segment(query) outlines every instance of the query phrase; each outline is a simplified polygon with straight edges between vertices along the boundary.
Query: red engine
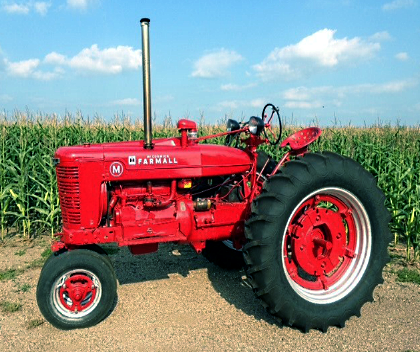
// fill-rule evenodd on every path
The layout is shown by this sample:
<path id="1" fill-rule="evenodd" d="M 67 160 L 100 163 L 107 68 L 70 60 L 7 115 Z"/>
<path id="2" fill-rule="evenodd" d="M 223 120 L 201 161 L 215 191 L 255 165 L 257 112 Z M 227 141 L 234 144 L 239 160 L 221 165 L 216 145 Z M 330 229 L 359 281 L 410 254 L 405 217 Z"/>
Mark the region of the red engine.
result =
<path id="1" fill-rule="evenodd" d="M 206 239 L 226 239 L 243 232 L 243 222 L 246 217 L 246 197 L 231 196 L 236 193 L 249 193 L 249 188 L 244 179 L 251 176 L 254 154 L 251 152 L 219 145 L 203 145 L 195 143 L 195 138 L 188 138 L 188 132 L 196 131 L 196 123 L 182 119 L 179 123 L 181 138 L 155 140 L 153 150 L 145 149 L 143 141 L 134 142 L 112 143 L 59 148 L 55 155 L 58 184 L 64 226 L 61 241 L 68 247 L 93 243 L 118 242 L 120 246 L 129 245 L 134 253 L 138 253 L 156 250 L 159 242 L 176 241 L 189 242 L 200 252 Z M 230 192 L 233 186 L 236 192 Z"/>

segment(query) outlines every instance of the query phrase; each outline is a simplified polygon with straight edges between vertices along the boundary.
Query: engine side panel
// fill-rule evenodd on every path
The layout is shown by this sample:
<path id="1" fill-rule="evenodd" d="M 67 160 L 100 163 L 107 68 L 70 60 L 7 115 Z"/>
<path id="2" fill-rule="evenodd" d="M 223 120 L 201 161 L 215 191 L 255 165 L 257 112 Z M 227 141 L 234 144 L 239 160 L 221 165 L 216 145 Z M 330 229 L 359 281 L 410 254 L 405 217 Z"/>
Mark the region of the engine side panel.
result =
<path id="1" fill-rule="evenodd" d="M 124 148 L 117 146 L 104 147 L 104 178 L 109 181 L 122 180 L 120 181 L 136 180 L 140 181 L 145 180 L 207 177 L 219 175 L 227 175 L 246 172 L 250 169 L 252 162 L 250 157 L 246 152 L 236 149 L 223 146 L 213 145 L 194 145 L 186 148 L 176 145 L 170 146 L 157 144 L 152 150 L 146 150 L 143 148 L 136 148 L 128 147 Z"/>

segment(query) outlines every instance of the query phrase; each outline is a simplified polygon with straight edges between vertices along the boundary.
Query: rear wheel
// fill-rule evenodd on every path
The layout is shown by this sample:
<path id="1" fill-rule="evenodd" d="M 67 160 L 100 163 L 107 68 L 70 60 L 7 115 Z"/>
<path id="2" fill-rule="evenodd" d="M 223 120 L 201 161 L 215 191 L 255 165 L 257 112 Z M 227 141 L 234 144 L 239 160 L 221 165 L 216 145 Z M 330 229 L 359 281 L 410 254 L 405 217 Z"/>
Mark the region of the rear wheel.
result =
<path id="1" fill-rule="evenodd" d="M 60 254 L 51 258 L 43 267 L 37 287 L 37 302 L 42 314 L 51 324 L 60 329 L 67 330 L 77 328 L 83 328 L 92 326 L 104 319 L 113 306 L 117 287 L 115 275 L 108 259 L 99 253 L 85 249 L 79 249 Z"/>
<path id="2" fill-rule="evenodd" d="M 344 326 L 346 320 L 353 315 L 360 315 L 360 309 L 365 302 L 373 300 L 373 290 L 382 280 L 382 270 L 388 259 L 387 246 L 391 236 L 388 228 L 389 214 L 384 205 L 385 196 L 377 187 L 374 177 L 353 160 L 331 153 L 312 153 L 286 164 L 277 175 L 268 180 L 261 195 L 253 203 L 251 218 L 247 222 L 245 231 L 248 241 L 244 248 L 245 258 L 248 265 L 248 276 L 256 294 L 260 297 L 271 313 L 282 319 L 285 324 L 298 327 L 306 331 L 312 328 L 326 331 L 330 325 Z"/>

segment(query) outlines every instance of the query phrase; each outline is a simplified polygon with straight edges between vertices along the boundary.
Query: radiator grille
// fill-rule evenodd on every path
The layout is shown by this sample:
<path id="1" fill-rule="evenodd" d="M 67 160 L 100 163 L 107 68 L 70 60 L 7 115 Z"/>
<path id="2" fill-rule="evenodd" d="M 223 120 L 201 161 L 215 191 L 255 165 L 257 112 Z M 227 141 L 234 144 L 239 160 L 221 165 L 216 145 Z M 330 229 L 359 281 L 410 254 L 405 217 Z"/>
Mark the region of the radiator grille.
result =
<path id="1" fill-rule="evenodd" d="M 58 189 L 62 213 L 62 217 L 64 225 L 69 224 L 76 225 L 81 223 L 80 202 L 79 172 L 78 167 L 66 167 L 58 166 L 56 168 Z"/>

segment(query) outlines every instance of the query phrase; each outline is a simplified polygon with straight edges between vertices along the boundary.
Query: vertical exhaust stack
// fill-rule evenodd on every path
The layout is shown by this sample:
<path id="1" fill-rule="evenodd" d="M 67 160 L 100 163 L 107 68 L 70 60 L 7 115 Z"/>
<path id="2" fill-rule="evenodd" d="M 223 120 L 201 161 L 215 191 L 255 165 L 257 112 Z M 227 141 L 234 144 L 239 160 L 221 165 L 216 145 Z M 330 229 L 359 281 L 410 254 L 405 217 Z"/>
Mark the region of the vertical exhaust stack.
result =
<path id="1" fill-rule="evenodd" d="M 144 149 L 153 149 L 152 136 L 152 130 L 151 107 L 151 93 L 150 70 L 150 56 L 149 33 L 149 27 L 150 19 L 146 18 L 143 18 L 140 20 L 142 32 L 142 55 L 143 77 L 143 98 L 144 120 Z"/>

